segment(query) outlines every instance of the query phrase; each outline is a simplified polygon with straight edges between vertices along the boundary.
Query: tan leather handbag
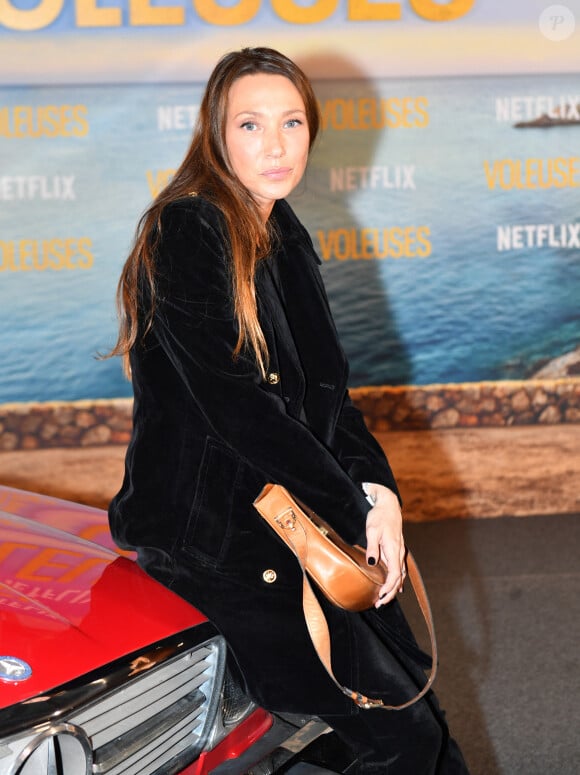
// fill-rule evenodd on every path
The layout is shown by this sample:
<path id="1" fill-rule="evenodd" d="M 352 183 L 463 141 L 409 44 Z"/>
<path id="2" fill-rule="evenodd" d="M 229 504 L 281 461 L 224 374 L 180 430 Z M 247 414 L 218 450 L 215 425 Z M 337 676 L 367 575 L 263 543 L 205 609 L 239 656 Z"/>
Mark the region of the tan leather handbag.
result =
<path id="1" fill-rule="evenodd" d="M 425 587 L 418 568 L 411 554 L 407 554 L 408 575 L 427 626 L 431 642 L 432 668 L 429 678 L 424 687 L 411 699 L 401 705 L 386 705 L 381 699 L 373 699 L 340 684 L 334 675 L 331 665 L 330 636 L 325 616 L 310 583 L 311 578 L 333 604 L 350 611 L 361 611 L 372 607 L 378 598 L 378 592 L 386 576 L 386 569 L 381 563 L 370 567 L 366 561 L 366 553 L 362 547 L 349 545 L 317 514 L 296 499 L 281 485 L 267 484 L 254 502 L 257 511 L 297 557 L 303 572 L 303 607 L 308 630 L 319 657 L 333 682 L 360 707 L 399 710 L 409 707 L 428 692 L 435 678 L 437 667 L 437 647 L 432 614 Z"/>

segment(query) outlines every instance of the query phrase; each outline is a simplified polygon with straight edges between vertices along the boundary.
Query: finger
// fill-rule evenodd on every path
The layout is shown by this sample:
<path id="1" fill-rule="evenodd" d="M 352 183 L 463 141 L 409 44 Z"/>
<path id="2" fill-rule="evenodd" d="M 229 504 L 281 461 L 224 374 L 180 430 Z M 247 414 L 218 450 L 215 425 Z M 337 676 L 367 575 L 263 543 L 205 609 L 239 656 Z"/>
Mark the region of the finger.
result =
<path id="1" fill-rule="evenodd" d="M 403 579 L 400 569 L 394 564 L 393 564 L 388 572 L 384 583 L 379 590 L 379 597 L 377 603 L 377 607 L 386 603 L 390 602 L 401 588 Z"/>
<path id="2" fill-rule="evenodd" d="M 401 583 L 398 591 L 399 593 L 403 593 L 404 589 L 404 584 L 406 579 L 407 573 L 404 567 L 401 574 Z"/>
<path id="3" fill-rule="evenodd" d="M 401 548 L 401 583 L 399 591 L 401 594 L 404 590 L 403 588 L 407 575 L 407 566 L 406 562 L 407 550 L 406 546 L 404 544 Z"/>
<path id="4" fill-rule="evenodd" d="M 405 559 L 406 551 L 404 544 L 400 545 L 396 544 L 391 544 L 386 548 L 382 546 L 382 559 L 387 568 L 387 575 L 383 584 L 379 592 L 379 602 L 383 604 L 392 600 L 397 593 L 402 591 L 404 579 L 406 575 Z"/>
<path id="5" fill-rule="evenodd" d="M 379 596 L 375 604 L 376 609 L 377 608 L 388 603 L 393 600 L 397 593 L 398 589 L 397 585 L 394 586 L 390 585 L 384 585 L 379 592 Z"/>
<path id="6" fill-rule="evenodd" d="M 376 535 L 376 531 L 372 530 L 367 530 L 367 540 L 366 559 L 368 564 L 372 566 L 378 564 L 380 557 L 380 548 L 378 538 Z"/>

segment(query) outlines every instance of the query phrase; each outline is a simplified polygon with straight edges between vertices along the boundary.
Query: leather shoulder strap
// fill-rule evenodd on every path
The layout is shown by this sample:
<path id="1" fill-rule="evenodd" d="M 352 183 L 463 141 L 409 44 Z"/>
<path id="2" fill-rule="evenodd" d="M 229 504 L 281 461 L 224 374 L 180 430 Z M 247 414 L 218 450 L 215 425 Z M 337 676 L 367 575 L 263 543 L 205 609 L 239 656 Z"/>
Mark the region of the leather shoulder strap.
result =
<path id="1" fill-rule="evenodd" d="M 386 710 L 402 710 L 409 707 L 425 696 L 430 689 L 436 677 L 438 657 L 437 646 L 432 613 L 425 586 L 417 565 L 412 554 L 408 552 L 407 559 L 408 576 L 427 626 L 431 645 L 432 667 L 428 680 L 422 689 L 411 699 L 399 705 L 387 705 L 380 699 L 367 697 L 360 692 L 342 685 L 335 676 L 331 664 L 331 656 L 330 635 L 325 615 L 315 595 L 302 561 L 303 579 L 303 608 L 307 626 L 312 642 L 323 665 L 332 680 L 343 693 L 354 701 L 359 707 L 367 709 L 374 708 L 380 708 Z"/>

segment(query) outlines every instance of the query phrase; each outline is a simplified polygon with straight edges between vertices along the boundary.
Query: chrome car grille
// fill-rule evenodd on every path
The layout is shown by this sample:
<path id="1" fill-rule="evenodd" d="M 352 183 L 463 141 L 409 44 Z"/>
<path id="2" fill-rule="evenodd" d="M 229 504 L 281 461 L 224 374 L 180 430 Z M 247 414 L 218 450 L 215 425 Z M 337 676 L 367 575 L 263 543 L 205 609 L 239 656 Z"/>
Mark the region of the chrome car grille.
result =
<path id="1" fill-rule="evenodd" d="M 105 775 L 152 775 L 187 750 L 199 746 L 206 730 L 219 660 L 218 645 L 215 641 L 198 647 L 134 679 L 123 688 L 68 719 L 73 724 L 83 729 L 90 739 L 93 750 L 93 772 Z"/>
<path id="2" fill-rule="evenodd" d="M 225 666 L 225 642 L 220 636 L 208 638 L 198 645 L 185 639 L 166 648 L 164 643 L 149 651 L 132 655 L 129 661 L 111 675 L 103 668 L 101 674 L 93 674 L 80 692 L 78 685 L 67 691 L 76 699 L 72 705 L 54 714 L 50 722 L 37 727 L 37 734 L 16 736 L 26 744 L 17 758 L 18 764 L 8 772 L 18 775 L 46 772 L 61 775 L 79 775 L 84 770 L 79 765 L 80 751 L 85 750 L 86 773 L 102 775 L 172 775 L 197 758 L 206 744 L 213 727 L 219 705 Z"/>

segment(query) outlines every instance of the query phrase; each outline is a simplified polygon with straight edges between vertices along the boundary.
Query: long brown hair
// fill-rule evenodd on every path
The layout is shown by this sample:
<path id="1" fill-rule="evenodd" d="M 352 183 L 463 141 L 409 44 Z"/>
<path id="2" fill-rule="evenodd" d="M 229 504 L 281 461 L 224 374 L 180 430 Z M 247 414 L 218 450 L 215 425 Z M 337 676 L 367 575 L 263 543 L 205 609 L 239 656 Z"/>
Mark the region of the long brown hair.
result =
<path id="1" fill-rule="evenodd" d="M 167 186 L 163 189 L 140 219 L 132 249 L 122 271 L 117 290 L 117 300 L 120 322 L 118 341 L 109 355 L 123 355 L 127 366 L 129 351 L 151 326 L 156 302 L 156 279 L 155 252 L 160 233 L 161 212 L 171 202 L 195 192 L 213 202 L 223 214 L 229 240 L 233 301 L 239 332 L 234 358 L 246 347 L 252 351 L 260 371 L 265 374 L 268 357 L 267 347 L 258 319 L 255 291 L 255 272 L 258 262 L 268 254 L 272 246 L 273 235 L 269 226 L 263 219 L 250 193 L 233 173 L 228 157 L 225 139 L 225 129 L 228 95 L 233 82 L 244 76 L 261 73 L 283 75 L 291 81 L 302 97 L 305 107 L 311 148 L 318 133 L 320 122 L 319 108 L 310 82 L 301 69 L 290 59 L 272 48 L 245 48 L 224 55 L 217 64 L 208 80 L 190 146 L 181 165 Z M 139 313 L 140 304 L 145 296 L 149 298 L 147 311 Z M 148 293 L 143 294 L 143 282 Z"/>

